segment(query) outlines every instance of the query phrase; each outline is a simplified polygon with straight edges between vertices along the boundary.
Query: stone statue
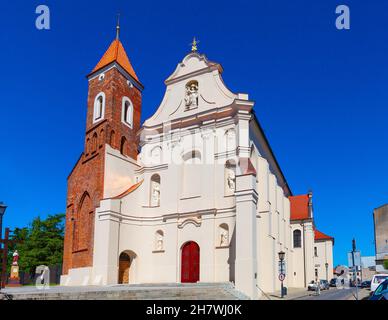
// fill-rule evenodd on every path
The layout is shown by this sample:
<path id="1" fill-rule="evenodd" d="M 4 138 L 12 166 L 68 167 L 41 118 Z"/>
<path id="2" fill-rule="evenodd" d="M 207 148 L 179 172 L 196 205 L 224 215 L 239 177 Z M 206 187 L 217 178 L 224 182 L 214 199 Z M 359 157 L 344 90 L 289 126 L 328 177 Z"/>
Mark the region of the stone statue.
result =
<path id="1" fill-rule="evenodd" d="M 18 264 L 19 255 L 17 250 L 15 250 L 15 252 L 13 254 L 13 258 L 12 265 L 17 266 Z"/>
<path id="2" fill-rule="evenodd" d="M 230 170 L 228 174 L 227 180 L 228 186 L 231 191 L 235 191 L 235 175 L 234 171 Z"/>
<path id="3" fill-rule="evenodd" d="M 224 229 L 222 229 L 221 236 L 220 246 L 227 246 L 228 244 L 228 231 Z"/>
<path id="4" fill-rule="evenodd" d="M 157 250 L 163 250 L 163 236 L 159 233 L 157 233 L 156 249 Z"/>
<path id="5" fill-rule="evenodd" d="M 190 82 L 186 87 L 186 93 L 185 100 L 186 110 L 188 110 L 191 108 L 197 107 L 198 105 L 198 83 L 196 82 Z"/>
<path id="6" fill-rule="evenodd" d="M 155 206 L 159 206 L 160 204 L 160 188 L 159 183 L 155 182 L 153 182 L 152 193 L 152 198 L 154 207 Z"/>

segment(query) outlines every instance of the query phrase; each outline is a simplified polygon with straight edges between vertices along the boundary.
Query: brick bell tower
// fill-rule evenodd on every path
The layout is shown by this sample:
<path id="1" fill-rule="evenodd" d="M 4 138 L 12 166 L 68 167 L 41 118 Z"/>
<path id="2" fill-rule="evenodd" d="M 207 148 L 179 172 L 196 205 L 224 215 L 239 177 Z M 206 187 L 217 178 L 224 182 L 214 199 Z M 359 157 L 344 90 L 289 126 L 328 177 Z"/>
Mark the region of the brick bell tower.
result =
<path id="1" fill-rule="evenodd" d="M 138 147 L 138 138 L 136 134 L 140 127 L 141 103 L 143 86 L 140 82 L 132 66 L 119 37 L 120 28 L 117 24 L 116 39 L 112 42 L 108 49 L 91 73 L 87 76 L 88 82 L 87 117 L 84 150 L 68 178 L 68 183 L 63 266 L 63 275 L 68 274 L 69 269 L 76 268 L 89 267 L 93 265 L 93 248 L 94 218 L 95 208 L 99 206 L 100 200 L 104 198 L 104 177 L 105 151 L 107 145 L 118 150 L 125 156 L 136 159 Z"/>

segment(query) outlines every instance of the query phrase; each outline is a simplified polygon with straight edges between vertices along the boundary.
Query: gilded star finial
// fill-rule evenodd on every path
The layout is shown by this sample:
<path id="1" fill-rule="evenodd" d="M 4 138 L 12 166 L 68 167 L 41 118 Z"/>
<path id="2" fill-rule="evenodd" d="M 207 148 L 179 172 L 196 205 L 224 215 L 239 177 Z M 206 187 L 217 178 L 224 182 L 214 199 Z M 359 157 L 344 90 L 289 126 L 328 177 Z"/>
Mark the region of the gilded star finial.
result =
<path id="1" fill-rule="evenodd" d="M 192 42 L 191 45 L 191 51 L 193 52 L 197 52 L 198 50 L 197 46 L 200 41 L 197 41 L 195 37 L 194 37 Z"/>

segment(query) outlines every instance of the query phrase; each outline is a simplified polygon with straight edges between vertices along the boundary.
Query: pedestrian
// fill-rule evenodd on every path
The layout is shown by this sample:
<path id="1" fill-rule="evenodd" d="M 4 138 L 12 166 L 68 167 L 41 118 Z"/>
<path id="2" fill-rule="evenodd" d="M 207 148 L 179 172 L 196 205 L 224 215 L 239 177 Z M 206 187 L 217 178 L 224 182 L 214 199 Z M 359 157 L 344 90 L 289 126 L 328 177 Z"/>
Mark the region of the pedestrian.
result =
<path id="1" fill-rule="evenodd" d="M 320 294 L 320 282 L 318 278 L 316 278 L 316 295 L 319 296 Z"/>

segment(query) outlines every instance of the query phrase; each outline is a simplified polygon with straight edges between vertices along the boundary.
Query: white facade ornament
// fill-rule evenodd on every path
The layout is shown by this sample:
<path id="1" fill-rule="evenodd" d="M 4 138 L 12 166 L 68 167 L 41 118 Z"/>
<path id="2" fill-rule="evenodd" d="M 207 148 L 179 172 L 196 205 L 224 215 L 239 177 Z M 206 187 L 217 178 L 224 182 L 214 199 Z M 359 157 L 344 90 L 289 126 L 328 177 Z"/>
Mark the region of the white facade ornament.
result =
<path id="1" fill-rule="evenodd" d="M 198 107 L 198 82 L 194 81 L 190 81 L 186 86 L 186 90 L 185 99 L 186 110 L 189 110 Z"/>
<path id="2" fill-rule="evenodd" d="M 157 235 L 156 238 L 156 250 L 159 251 L 163 250 L 163 235 L 161 233 L 157 232 L 156 235 Z"/>
<path id="3" fill-rule="evenodd" d="M 227 181 L 229 190 L 234 192 L 235 190 L 235 174 L 233 170 L 230 170 L 228 174 Z"/>
<path id="4" fill-rule="evenodd" d="M 220 246 L 228 246 L 229 244 L 229 237 L 228 230 L 222 228 L 222 231 L 220 237 Z"/>
<path id="5" fill-rule="evenodd" d="M 159 206 L 160 204 L 160 187 L 158 182 L 154 181 L 152 181 L 152 206 Z"/>

